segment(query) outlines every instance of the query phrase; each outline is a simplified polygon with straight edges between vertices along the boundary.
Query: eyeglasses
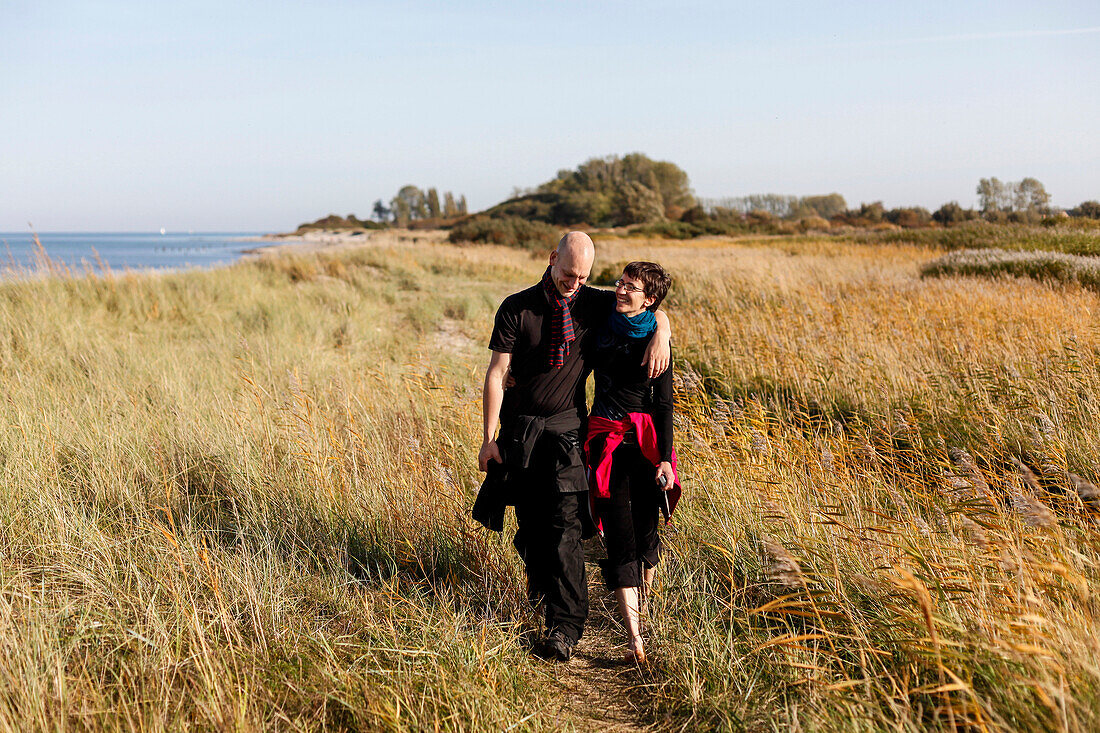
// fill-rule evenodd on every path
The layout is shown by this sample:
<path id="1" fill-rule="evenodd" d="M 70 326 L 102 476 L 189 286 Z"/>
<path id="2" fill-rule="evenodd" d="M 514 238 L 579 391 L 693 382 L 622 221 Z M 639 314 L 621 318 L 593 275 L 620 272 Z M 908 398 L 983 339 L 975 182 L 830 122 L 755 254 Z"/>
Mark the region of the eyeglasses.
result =
<path id="1" fill-rule="evenodd" d="M 618 279 L 614 284 L 615 284 L 616 289 L 621 288 L 630 293 L 644 293 L 644 288 L 639 287 L 631 283 L 628 283 L 622 279 Z"/>

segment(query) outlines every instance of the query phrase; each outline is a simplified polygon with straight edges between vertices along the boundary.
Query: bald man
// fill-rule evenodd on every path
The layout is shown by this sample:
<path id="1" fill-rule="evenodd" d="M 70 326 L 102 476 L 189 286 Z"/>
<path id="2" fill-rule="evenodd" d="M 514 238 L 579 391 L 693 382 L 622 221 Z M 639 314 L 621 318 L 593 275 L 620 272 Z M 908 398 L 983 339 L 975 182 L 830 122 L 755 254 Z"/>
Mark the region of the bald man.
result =
<path id="1" fill-rule="evenodd" d="M 560 241 L 539 284 L 507 297 L 498 309 L 489 346 L 492 353 L 483 388 L 483 442 L 478 459 L 480 470 L 489 472 L 474 508 L 474 517 L 492 529 L 502 531 L 504 506 L 515 505 L 518 527 L 513 543 L 525 562 L 530 600 L 535 607 L 544 603 L 546 635 L 540 650 L 545 657 L 567 661 L 582 633 L 588 606 L 582 539 L 591 532 L 586 479 L 580 438 L 587 413 L 585 382 L 591 369 L 589 335 L 607 320 L 616 305 L 614 293 L 585 286 L 594 261 L 594 244 L 584 232 L 569 232 Z M 644 359 L 653 377 L 668 367 L 670 332 L 666 315 L 658 311 L 658 333 Z M 510 370 L 516 384 L 505 391 L 504 381 Z"/>

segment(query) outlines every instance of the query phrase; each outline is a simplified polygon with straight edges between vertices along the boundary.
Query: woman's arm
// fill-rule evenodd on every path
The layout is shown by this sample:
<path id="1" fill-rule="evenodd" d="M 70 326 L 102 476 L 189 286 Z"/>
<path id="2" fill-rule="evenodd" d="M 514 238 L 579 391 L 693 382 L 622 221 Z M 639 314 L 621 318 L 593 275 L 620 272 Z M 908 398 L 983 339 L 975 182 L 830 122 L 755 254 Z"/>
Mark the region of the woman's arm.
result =
<path id="1" fill-rule="evenodd" d="M 673 488 L 675 477 L 671 464 L 673 445 L 673 411 L 672 368 L 663 373 L 654 383 L 654 402 L 653 415 L 655 428 L 657 435 L 657 443 L 661 458 L 657 468 L 655 479 L 660 487 L 666 490 Z"/>
<path id="2" fill-rule="evenodd" d="M 653 381 L 653 417 L 657 438 L 657 442 L 662 461 L 667 462 L 671 461 L 673 445 L 673 414 L 674 410 L 673 387 L 673 369 L 669 368 Z"/>

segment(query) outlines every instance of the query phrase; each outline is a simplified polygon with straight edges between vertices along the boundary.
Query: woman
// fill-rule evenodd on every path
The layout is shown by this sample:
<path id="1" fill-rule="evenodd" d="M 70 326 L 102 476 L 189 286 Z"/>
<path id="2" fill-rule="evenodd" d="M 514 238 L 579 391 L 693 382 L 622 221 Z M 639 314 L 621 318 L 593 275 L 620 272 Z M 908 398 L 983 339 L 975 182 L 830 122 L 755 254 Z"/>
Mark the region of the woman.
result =
<path id="1" fill-rule="evenodd" d="M 656 263 L 631 261 L 616 284 L 616 308 L 595 340 L 593 360 L 596 378 L 596 390 L 588 428 L 586 449 L 593 514 L 604 536 L 608 556 L 602 567 L 606 584 L 613 590 L 630 638 L 626 660 L 641 663 L 646 661 L 638 606 L 652 582 L 659 557 L 658 512 L 663 511 L 667 521 L 681 493 L 675 469 L 676 460 L 672 445 L 673 409 L 671 368 L 655 379 L 648 378 L 641 359 L 657 326 L 653 314 L 667 293 L 672 278 Z"/>

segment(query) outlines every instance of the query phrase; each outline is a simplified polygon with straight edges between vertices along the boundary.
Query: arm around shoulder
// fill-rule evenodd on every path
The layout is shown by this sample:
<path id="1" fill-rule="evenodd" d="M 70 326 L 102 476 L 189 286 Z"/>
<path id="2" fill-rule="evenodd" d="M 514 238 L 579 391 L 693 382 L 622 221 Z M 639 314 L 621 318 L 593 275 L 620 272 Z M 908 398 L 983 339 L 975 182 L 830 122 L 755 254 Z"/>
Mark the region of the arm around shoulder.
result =
<path id="1" fill-rule="evenodd" d="M 655 378 L 668 370 L 671 360 L 671 331 L 670 322 L 666 313 L 659 309 L 654 314 L 657 324 L 657 329 L 648 346 L 642 364 L 647 367 L 647 373 L 650 378 Z"/>

